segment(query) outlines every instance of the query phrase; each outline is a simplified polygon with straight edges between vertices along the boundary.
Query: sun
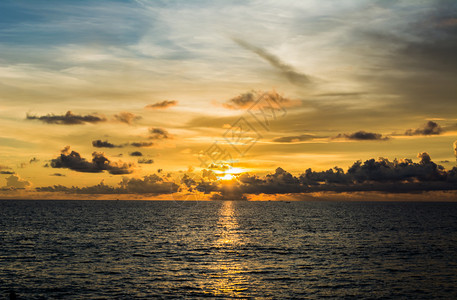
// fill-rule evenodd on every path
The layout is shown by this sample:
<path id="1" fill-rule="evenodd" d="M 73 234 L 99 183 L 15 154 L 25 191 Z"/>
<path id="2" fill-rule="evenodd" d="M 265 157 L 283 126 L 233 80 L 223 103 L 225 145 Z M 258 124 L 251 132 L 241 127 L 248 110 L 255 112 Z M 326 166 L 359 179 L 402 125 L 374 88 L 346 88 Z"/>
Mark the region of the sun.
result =
<path id="1" fill-rule="evenodd" d="M 225 181 L 229 181 L 234 179 L 236 177 L 232 174 L 226 173 L 227 174 L 223 174 L 225 175 L 219 178 L 219 179 Z"/>
<path id="2" fill-rule="evenodd" d="M 234 180 L 238 175 L 246 171 L 243 169 L 234 167 L 230 167 L 222 171 L 219 170 L 215 171 L 216 175 L 220 181 L 230 181 Z"/>

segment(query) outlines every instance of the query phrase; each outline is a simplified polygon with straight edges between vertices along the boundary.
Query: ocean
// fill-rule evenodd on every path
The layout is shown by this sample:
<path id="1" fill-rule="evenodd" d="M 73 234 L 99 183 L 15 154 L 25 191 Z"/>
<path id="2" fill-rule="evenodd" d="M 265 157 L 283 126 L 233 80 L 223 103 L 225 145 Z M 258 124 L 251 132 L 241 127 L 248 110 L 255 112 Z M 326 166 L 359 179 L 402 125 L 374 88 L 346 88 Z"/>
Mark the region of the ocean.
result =
<path id="1" fill-rule="evenodd" d="M 10 291 L 14 291 L 18 299 L 139 299 L 220 298 L 265 299 L 316 298 L 457 299 L 457 203 L 405 202 L 299 202 L 196 201 L 188 202 L 164 201 L 63 201 L 1 200 L 0 205 L 0 298 L 8 298 Z"/>

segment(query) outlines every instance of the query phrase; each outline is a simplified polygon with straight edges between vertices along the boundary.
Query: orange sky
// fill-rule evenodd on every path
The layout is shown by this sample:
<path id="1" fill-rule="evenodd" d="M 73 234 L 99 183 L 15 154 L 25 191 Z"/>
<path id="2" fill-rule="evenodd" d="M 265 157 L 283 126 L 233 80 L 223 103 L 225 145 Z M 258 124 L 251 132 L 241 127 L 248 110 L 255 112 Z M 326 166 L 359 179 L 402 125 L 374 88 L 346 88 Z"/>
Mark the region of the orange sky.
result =
<path id="1" fill-rule="evenodd" d="M 375 192 L 383 195 L 425 192 L 450 193 L 456 189 L 456 139 L 457 127 L 456 84 L 457 22 L 452 3 L 401 1 L 394 3 L 366 1 L 321 3 L 317 1 L 294 2 L 176 2 L 160 5 L 152 1 L 86 3 L 76 1 L 57 4 L 5 2 L 1 4 L 0 52 L 0 198 L 77 198 L 180 199 L 306 199 L 310 194 Z"/>

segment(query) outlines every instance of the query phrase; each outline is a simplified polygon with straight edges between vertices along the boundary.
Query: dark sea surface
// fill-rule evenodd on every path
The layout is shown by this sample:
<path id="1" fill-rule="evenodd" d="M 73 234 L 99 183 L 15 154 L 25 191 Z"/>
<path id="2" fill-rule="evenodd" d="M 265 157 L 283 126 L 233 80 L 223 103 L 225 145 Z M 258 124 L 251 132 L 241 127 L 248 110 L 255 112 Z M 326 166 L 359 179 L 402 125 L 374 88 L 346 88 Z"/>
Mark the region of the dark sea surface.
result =
<path id="1" fill-rule="evenodd" d="M 30 201 L 6 200 L 0 202 L 0 298 L 6 298 L 12 289 L 20 299 L 129 299 L 164 298 L 260 298 L 273 299 L 296 298 L 362 298 L 457 299 L 457 203 L 327 202 L 254 202 L 234 201 L 206 202 L 142 201 Z"/>

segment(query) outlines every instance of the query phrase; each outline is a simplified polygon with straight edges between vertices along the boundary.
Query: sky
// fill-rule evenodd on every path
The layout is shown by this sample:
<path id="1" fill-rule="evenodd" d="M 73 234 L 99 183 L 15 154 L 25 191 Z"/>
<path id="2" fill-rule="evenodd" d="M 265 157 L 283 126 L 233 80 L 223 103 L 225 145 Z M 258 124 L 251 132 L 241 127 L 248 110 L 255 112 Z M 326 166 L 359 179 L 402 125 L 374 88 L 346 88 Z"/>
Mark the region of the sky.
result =
<path id="1" fill-rule="evenodd" d="M 252 200 L 333 198 L 344 199 L 404 199 L 454 199 L 457 188 L 457 83 L 457 3 L 453 1 L 138 1 L 9 1 L 0 1 L 0 198 L 73 199 L 248 199 Z"/>

